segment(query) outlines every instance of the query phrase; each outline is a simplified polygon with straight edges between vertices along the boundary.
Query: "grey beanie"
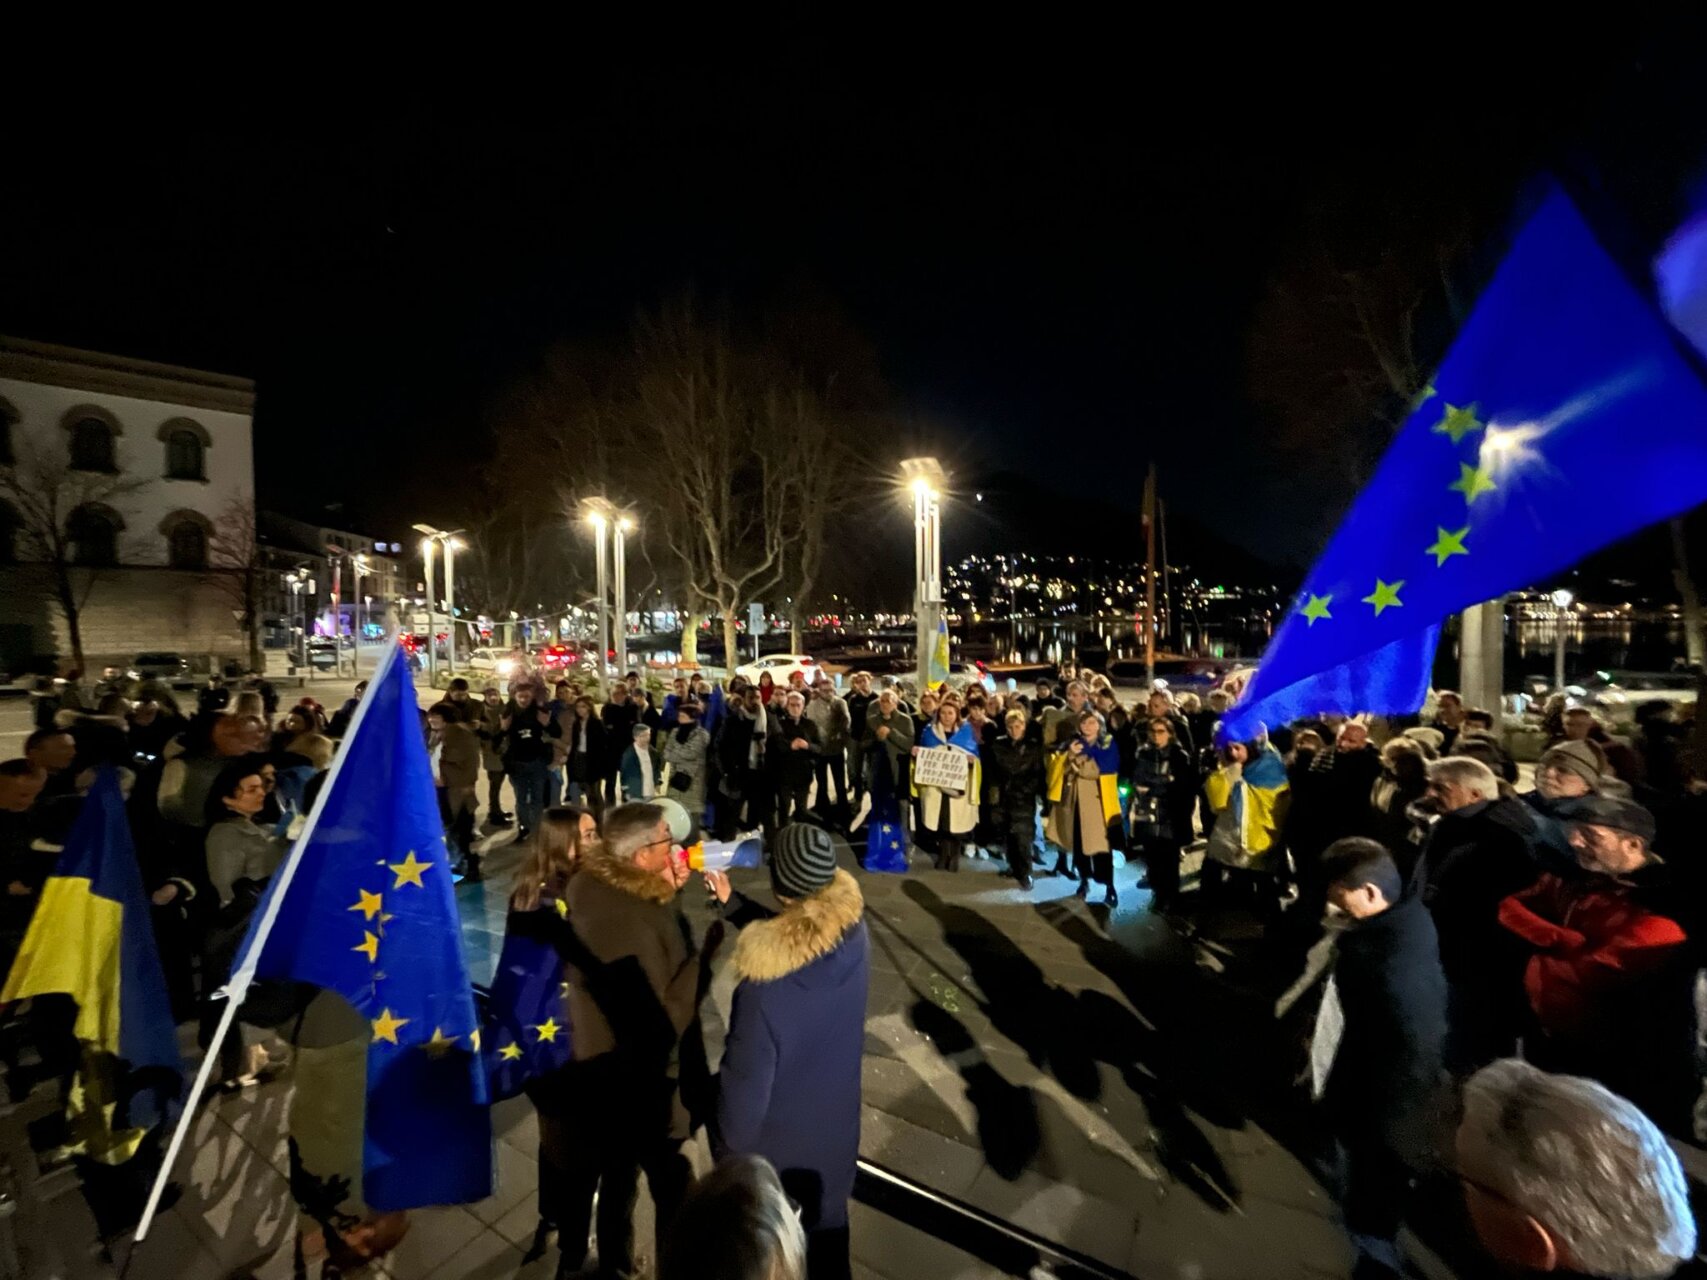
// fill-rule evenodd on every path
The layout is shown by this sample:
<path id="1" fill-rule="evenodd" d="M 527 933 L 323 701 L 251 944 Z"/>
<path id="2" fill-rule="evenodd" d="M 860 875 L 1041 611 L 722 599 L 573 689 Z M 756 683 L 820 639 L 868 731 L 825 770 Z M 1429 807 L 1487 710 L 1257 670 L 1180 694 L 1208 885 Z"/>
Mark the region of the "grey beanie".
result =
<path id="1" fill-rule="evenodd" d="M 1539 766 L 1556 768 L 1563 772 L 1574 773 L 1583 779 L 1592 790 L 1598 790 L 1603 782 L 1603 766 L 1604 758 L 1597 747 L 1584 741 L 1563 741 L 1548 749 L 1540 758 Z"/>
<path id="2" fill-rule="evenodd" d="M 829 885 L 837 868 L 834 840 L 828 831 L 809 822 L 795 822 L 781 829 L 772 844 L 770 869 L 773 888 L 779 896 L 797 899 L 808 897 Z"/>

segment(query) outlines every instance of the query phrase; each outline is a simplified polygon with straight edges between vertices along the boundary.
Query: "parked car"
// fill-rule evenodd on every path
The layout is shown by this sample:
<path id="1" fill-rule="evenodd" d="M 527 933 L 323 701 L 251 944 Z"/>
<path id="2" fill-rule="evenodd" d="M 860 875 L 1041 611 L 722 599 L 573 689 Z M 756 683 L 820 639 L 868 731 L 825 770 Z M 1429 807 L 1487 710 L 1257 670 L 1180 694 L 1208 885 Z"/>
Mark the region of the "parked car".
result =
<path id="1" fill-rule="evenodd" d="M 131 680 L 164 682 L 170 685 L 188 684 L 191 680 L 190 666 L 186 658 L 176 652 L 146 652 L 136 654 L 133 658 L 127 673 Z"/>
<path id="2" fill-rule="evenodd" d="M 1623 670 L 1598 671 L 1580 686 L 1571 686 L 1574 702 L 1594 708 L 1615 723 L 1633 722 L 1636 709 L 1643 703 L 1654 701 L 1677 705 L 1696 702 L 1700 678 L 1687 672 L 1647 672 Z"/>
<path id="3" fill-rule="evenodd" d="M 951 662 L 947 682 L 952 689 L 963 689 L 974 684 L 981 685 L 986 691 L 995 692 L 998 686 L 997 678 L 989 673 L 980 662 Z M 896 678 L 918 690 L 922 682 L 921 673 L 916 669 L 896 673 Z M 1002 682 L 1005 688 L 1005 677 Z"/>
<path id="4" fill-rule="evenodd" d="M 307 647 L 308 664 L 311 670 L 322 671 L 332 671 L 337 669 L 339 661 L 339 645 L 332 637 L 317 637 L 309 640 Z"/>
<path id="5" fill-rule="evenodd" d="M 577 665 L 579 655 L 578 646 L 562 643 L 540 646 L 530 654 L 534 664 L 543 673 L 556 673 L 565 671 Z"/>
<path id="6" fill-rule="evenodd" d="M 775 684 L 785 685 L 793 673 L 797 671 L 804 675 L 809 684 L 815 680 L 819 667 L 817 662 L 812 656 L 796 654 L 771 654 L 762 656 L 756 661 L 737 668 L 737 674 L 754 683 L 758 682 L 761 673 L 768 672 Z"/>

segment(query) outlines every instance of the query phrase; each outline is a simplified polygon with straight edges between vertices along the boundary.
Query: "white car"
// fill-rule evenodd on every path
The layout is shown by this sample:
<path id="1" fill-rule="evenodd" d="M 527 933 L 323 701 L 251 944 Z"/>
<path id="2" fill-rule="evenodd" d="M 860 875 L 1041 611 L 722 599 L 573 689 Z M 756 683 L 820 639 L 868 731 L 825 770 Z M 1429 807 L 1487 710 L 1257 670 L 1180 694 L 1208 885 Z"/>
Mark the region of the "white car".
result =
<path id="1" fill-rule="evenodd" d="M 786 686 L 792 674 L 797 671 L 801 673 L 809 684 L 814 682 L 820 669 L 818 662 L 812 656 L 796 654 L 773 654 L 760 657 L 757 661 L 738 667 L 736 674 L 757 685 L 761 673 L 769 673 L 773 682 L 779 686 Z"/>
<path id="2" fill-rule="evenodd" d="M 1698 676 L 1685 672 L 1646 672 L 1623 670 L 1599 671 L 1582 685 L 1570 687 L 1572 705 L 1586 705 L 1598 710 L 1616 725 L 1633 722 L 1637 708 L 1650 701 L 1667 703 L 1675 707 L 1696 701 L 1701 683 Z"/>

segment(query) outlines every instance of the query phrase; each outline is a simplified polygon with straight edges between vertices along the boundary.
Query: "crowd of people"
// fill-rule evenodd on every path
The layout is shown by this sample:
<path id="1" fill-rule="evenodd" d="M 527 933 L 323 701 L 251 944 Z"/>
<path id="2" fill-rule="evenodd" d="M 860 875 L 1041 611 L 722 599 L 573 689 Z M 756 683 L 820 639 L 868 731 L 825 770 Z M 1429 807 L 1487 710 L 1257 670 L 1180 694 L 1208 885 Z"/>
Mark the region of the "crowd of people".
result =
<path id="1" fill-rule="evenodd" d="M 1131 707 L 1105 678 L 1069 666 L 1026 691 L 908 687 L 886 677 L 712 683 L 699 674 L 650 691 L 636 671 L 601 695 L 591 681 L 520 676 L 505 690 L 456 680 L 421 716 L 448 844 L 460 876 L 477 880 L 494 834 L 514 826 L 521 851 L 508 928 L 547 941 L 561 956 L 570 1060 L 527 1085 L 541 1127 L 538 1252 L 556 1235 L 562 1276 L 583 1267 L 595 1222 L 600 1267 L 621 1275 L 636 1265 L 631 1214 L 642 1174 L 657 1208 L 655 1250 L 665 1275 L 845 1276 L 869 962 L 858 879 L 837 862 L 837 840 L 849 837 L 867 869 L 906 870 L 909 846 L 944 871 L 995 858 L 1020 892 L 1060 874 L 1117 906 L 1117 866 L 1138 864 L 1155 912 L 1245 907 L 1301 961 L 1324 955 L 1306 1073 L 1344 1156 L 1346 1220 L 1369 1275 L 1397 1273 L 1396 1238 L 1416 1171 L 1438 1157 L 1442 1107 L 1463 1100 L 1456 1158 L 1479 1232 L 1517 1204 L 1531 1229 L 1490 1248 L 1540 1250 L 1591 1274 L 1663 1275 L 1682 1238 L 1681 1179 L 1656 1135 L 1701 1140 L 1700 861 L 1707 792 L 1669 707 L 1642 707 L 1634 741 L 1615 739 L 1587 708 L 1549 707 L 1547 744 L 1527 791 L 1491 715 L 1442 692 L 1427 718 L 1376 720 L 1327 715 L 1231 741 L 1220 725 L 1230 700 L 1152 690 Z M 21 758 L 0 762 L 0 962 L 11 963 L 93 769 L 119 768 L 175 1014 L 201 1020 L 204 1048 L 247 920 L 323 779 L 361 695 L 330 711 L 307 696 L 283 711 L 266 681 L 205 687 L 188 713 L 163 686 L 103 687 L 96 696 L 49 699 Z M 1516 1100 L 1520 1093 L 1543 1137 L 1572 1119 L 1630 1150 L 1625 1220 L 1591 1238 L 1537 1202 L 1536 1186 L 1570 1181 L 1556 1146 L 1513 1149 Z M 359 1186 L 360 1153 L 316 1137 L 307 1117 L 293 1135 L 293 1188 L 335 1257 L 354 1260 L 393 1244 L 399 1228 L 327 1201 L 328 1188 Z M 360 1031 L 293 1006 L 288 1017 L 251 1015 L 222 1051 L 221 1087 L 240 1090 L 291 1063 L 321 1071 Z M 720 921 L 697 940 L 678 899 L 691 874 L 666 797 L 712 835 L 762 830 L 774 907 L 747 898 L 715 871 L 702 875 Z M 14 1099 L 74 1069 L 70 1010 L 41 997 L 0 1025 L 0 1055 Z M 713 961 L 732 928 L 736 994 L 720 1071 L 711 1072 L 698 1026 Z M 90 1201 L 107 1236 L 135 1217 L 138 1187 L 107 1180 Z M 684 1144 L 703 1126 L 723 1164 L 695 1188 Z M 1473 1181 L 1464 1143 L 1498 1138 L 1510 1159 Z M 732 1251 L 726 1273 L 704 1269 L 714 1235 Z M 1201 855 L 1197 894 L 1182 893 L 1183 869 Z M 1519 1186 L 1524 1158 L 1547 1167 Z M 39 1141 L 48 1161 L 65 1134 Z"/>

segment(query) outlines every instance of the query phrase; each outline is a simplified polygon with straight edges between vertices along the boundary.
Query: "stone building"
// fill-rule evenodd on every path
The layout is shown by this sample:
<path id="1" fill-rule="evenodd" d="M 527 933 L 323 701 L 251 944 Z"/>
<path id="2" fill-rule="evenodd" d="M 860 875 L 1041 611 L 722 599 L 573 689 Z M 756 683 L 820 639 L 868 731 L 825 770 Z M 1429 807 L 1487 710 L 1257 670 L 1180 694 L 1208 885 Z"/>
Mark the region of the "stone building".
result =
<path id="1" fill-rule="evenodd" d="M 241 660 L 249 650 L 233 568 L 251 557 L 255 528 L 251 425 L 255 391 L 248 379 L 0 336 L 0 671 L 18 672 L 31 664 L 70 663 L 74 649 L 65 603 L 76 611 L 86 667 L 125 662 L 141 651 L 176 651 L 202 668 L 215 661 Z"/>

